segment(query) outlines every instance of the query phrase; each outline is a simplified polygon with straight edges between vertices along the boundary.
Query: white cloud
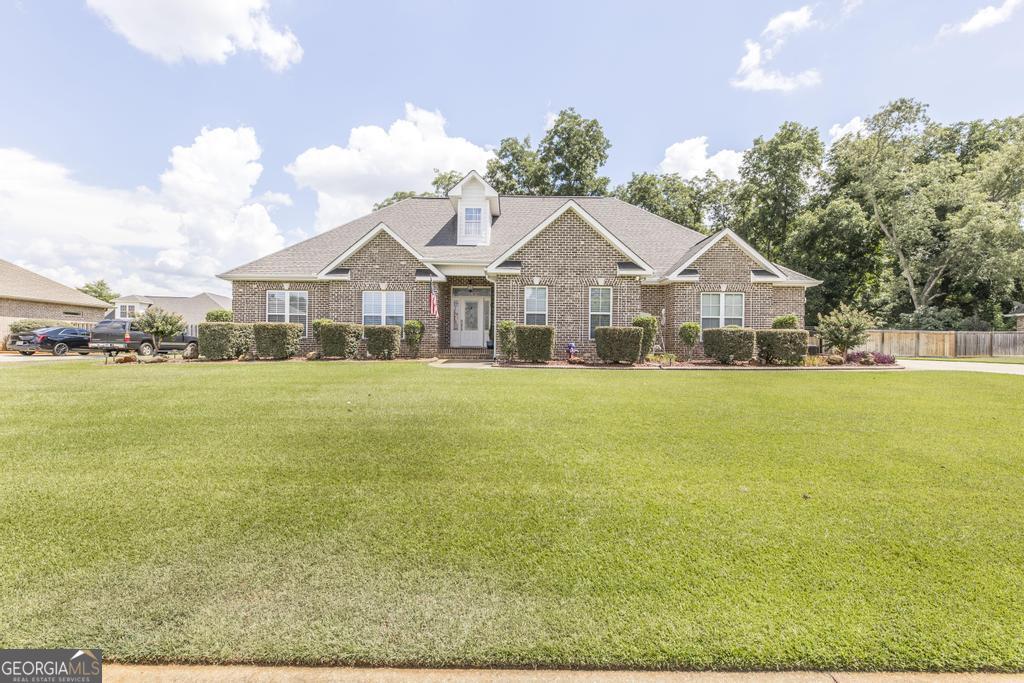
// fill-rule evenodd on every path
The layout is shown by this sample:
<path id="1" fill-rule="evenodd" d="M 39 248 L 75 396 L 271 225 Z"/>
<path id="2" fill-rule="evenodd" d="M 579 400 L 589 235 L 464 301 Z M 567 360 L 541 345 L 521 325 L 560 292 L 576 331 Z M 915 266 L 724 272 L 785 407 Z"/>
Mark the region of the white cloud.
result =
<path id="1" fill-rule="evenodd" d="M 814 26 L 812 6 L 806 5 L 798 9 L 784 12 L 771 18 L 762 33 L 768 38 L 774 40 L 784 39 L 788 34 L 799 32 Z"/>
<path id="2" fill-rule="evenodd" d="M 175 63 L 187 58 L 202 63 L 223 63 L 238 50 L 258 52 L 273 71 L 282 71 L 301 60 L 303 51 L 295 35 L 287 28 L 280 30 L 272 25 L 268 16 L 269 0 L 175 0 L 171 2 L 160 0 L 87 0 L 88 6 L 107 20 L 113 30 L 125 37 L 133 46 L 166 62 Z"/>
<path id="3" fill-rule="evenodd" d="M 849 134 L 856 135 L 862 131 L 866 125 L 864 121 L 859 116 L 855 116 L 847 122 L 843 124 L 838 123 L 831 126 L 829 130 L 830 143 L 834 143 L 839 139 Z"/>
<path id="4" fill-rule="evenodd" d="M 322 148 L 310 148 L 300 154 L 286 169 L 295 179 L 299 186 L 314 189 L 318 195 L 317 229 L 322 231 L 369 212 L 374 204 L 398 190 L 428 191 L 436 169 L 466 171 L 473 169 L 483 172 L 493 152 L 462 138 L 449 136 L 445 130 L 445 120 L 439 112 L 432 112 L 406 103 L 404 118 L 394 121 L 387 129 L 374 125 L 361 126 L 351 129 L 346 147 L 332 145 Z"/>
<path id="5" fill-rule="evenodd" d="M 820 73 L 815 69 L 808 69 L 792 75 L 786 75 L 777 70 L 766 69 L 765 65 L 774 57 L 774 50 L 764 50 L 758 42 L 748 40 L 745 44 L 746 51 L 737 70 L 737 77 L 730 82 L 735 87 L 756 91 L 776 91 L 789 92 L 800 88 L 818 85 L 821 81 Z"/>
<path id="6" fill-rule="evenodd" d="M 939 36 L 945 36 L 956 34 L 969 34 L 978 32 L 1006 22 L 1011 18 L 1015 10 L 1022 5 L 1023 0 L 1005 0 L 1002 4 L 997 6 L 993 5 L 987 6 L 980 9 L 966 21 L 956 24 L 947 24 L 940 27 Z"/>
<path id="7" fill-rule="evenodd" d="M 860 8 L 863 3 L 863 0 L 843 0 L 841 7 L 841 14 L 845 17 L 850 15 Z"/>
<path id="8" fill-rule="evenodd" d="M 774 59 L 790 34 L 796 33 L 818 25 L 813 16 L 813 9 L 809 4 L 798 9 L 781 13 L 771 18 L 761 34 L 773 43 L 765 48 L 759 41 L 745 40 L 745 51 L 737 70 L 737 76 L 729 82 L 735 87 L 755 91 L 776 91 L 789 92 L 800 88 L 814 86 L 821 82 L 820 73 L 815 69 L 809 69 L 790 75 L 769 68 L 768 64 Z"/>
<path id="9" fill-rule="evenodd" d="M 227 287 L 214 274 L 282 247 L 285 240 L 269 216 L 265 206 L 252 198 L 252 189 L 261 174 L 260 149 L 252 128 L 202 130 L 191 145 L 174 147 L 157 191 L 144 187 L 128 190 L 91 185 L 76 180 L 67 168 L 18 149 L 0 149 L 0 253 L 11 260 L 73 286 L 103 277 L 122 293 L 193 294 L 205 288 L 223 292 Z"/>
<path id="10" fill-rule="evenodd" d="M 739 168 L 742 162 L 743 152 L 725 149 L 708 156 L 708 145 L 706 136 L 700 136 L 672 144 L 665 151 L 665 156 L 659 166 L 662 173 L 677 173 L 687 179 L 703 175 L 708 170 L 714 171 L 719 177 L 730 179 L 739 178 Z"/>

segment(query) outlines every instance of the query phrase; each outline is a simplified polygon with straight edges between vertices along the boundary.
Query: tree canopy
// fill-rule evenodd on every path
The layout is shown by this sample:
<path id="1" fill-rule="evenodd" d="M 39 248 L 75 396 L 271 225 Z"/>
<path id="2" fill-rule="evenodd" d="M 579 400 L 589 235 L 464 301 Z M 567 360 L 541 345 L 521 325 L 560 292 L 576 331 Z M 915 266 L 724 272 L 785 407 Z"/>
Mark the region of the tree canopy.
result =
<path id="1" fill-rule="evenodd" d="M 78 289 L 82 292 L 92 296 L 108 303 L 112 303 L 119 297 L 119 293 L 115 292 L 103 278 L 95 281 L 87 283 Z"/>
<path id="2" fill-rule="evenodd" d="M 674 173 L 638 172 L 613 189 L 602 172 L 612 146 L 598 120 L 585 118 L 572 108 L 562 110 L 535 148 L 529 138 L 504 137 L 486 168 L 486 180 L 501 194 L 613 196 L 708 235 L 729 226 L 768 257 L 823 281 L 823 285 L 808 290 L 806 316 L 810 323 L 844 303 L 867 310 L 883 324 L 913 324 L 1001 328 L 1012 301 L 1024 298 L 1024 116 L 943 124 L 929 118 L 926 106 L 912 99 L 897 99 L 867 119 L 865 127 L 825 146 L 817 129 L 788 120 L 770 137 L 758 137 L 744 154 L 737 179 L 722 178 L 710 171 L 688 179 Z M 442 196 L 464 174 L 436 169 L 432 192 L 399 191 L 374 207 L 379 208 L 411 196 Z"/>

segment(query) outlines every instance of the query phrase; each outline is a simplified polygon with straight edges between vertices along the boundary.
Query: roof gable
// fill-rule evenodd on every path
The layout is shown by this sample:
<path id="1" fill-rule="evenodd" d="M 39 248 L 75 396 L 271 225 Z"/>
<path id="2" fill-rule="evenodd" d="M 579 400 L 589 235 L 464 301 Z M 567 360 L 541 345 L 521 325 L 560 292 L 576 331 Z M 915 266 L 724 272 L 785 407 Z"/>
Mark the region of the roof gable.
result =
<path id="1" fill-rule="evenodd" d="M 623 255 L 638 266 L 637 275 L 652 275 L 654 271 L 650 265 L 586 211 L 574 200 L 568 200 L 553 213 L 527 233 L 504 252 L 487 265 L 486 270 L 491 273 L 499 270 L 502 263 L 508 260 L 526 244 L 542 232 L 564 214 L 571 210 Z"/>
<path id="2" fill-rule="evenodd" d="M 405 240 L 391 229 L 384 222 L 380 222 L 373 228 L 367 232 L 354 243 L 333 260 L 317 274 L 317 279 L 345 279 L 345 275 L 332 275 L 331 273 L 353 255 L 366 246 L 369 242 L 382 233 L 387 234 L 403 248 L 435 274 L 438 279 L 442 281 L 446 279 L 433 265 L 425 262 L 423 256 Z"/>
<path id="3" fill-rule="evenodd" d="M 766 271 L 775 277 L 785 279 L 785 275 L 772 263 L 730 229 L 726 228 L 693 246 L 672 268 L 667 276 L 669 280 L 684 279 L 683 271 L 687 270 L 693 263 L 723 239 L 728 239 L 748 255 Z"/>

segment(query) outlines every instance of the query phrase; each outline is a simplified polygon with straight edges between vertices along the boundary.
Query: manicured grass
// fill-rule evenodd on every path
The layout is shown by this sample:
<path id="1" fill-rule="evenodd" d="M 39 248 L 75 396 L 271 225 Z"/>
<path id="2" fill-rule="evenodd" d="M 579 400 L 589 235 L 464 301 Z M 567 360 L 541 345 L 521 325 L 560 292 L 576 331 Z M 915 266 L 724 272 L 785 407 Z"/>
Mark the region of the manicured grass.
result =
<path id="1" fill-rule="evenodd" d="M 1014 356 L 1009 356 L 1005 357 L 967 357 L 949 358 L 931 357 L 907 358 L 907 360 L 929 360 L 942 361 L 965 362 L 993 363 L 1004 364 L 1024 364 L 1024 357 Z M 904 360 L 903 357 L 897 360 Z"/>
<path id="2" fill-rule="evenodd" d="M 292 363 L 105 366 L 88 363 L 44 364 L 0 369 L 0 647 L 100 647 L 110 660 L 155 661 L 770 669 L 1023 669 L 1024 644 L 1024 379 L 968 373 L 836 373 L 487 371 L 434 369 L 420 364 Z"/>

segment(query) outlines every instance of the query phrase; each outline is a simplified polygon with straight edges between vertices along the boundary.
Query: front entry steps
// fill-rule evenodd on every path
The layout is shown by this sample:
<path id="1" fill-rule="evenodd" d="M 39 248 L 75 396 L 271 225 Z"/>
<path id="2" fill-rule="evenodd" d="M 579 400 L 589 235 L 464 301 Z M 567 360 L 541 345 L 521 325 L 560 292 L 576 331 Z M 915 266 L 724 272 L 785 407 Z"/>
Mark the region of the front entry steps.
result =
<path id="1" fill-rule="evenodd" d="M 437 353 L 437 357 L 443 359 L 474 360 L 492 360 L 494 356 L 493 349 L 483 348 L 446 348 L 440 349 Z"/>

